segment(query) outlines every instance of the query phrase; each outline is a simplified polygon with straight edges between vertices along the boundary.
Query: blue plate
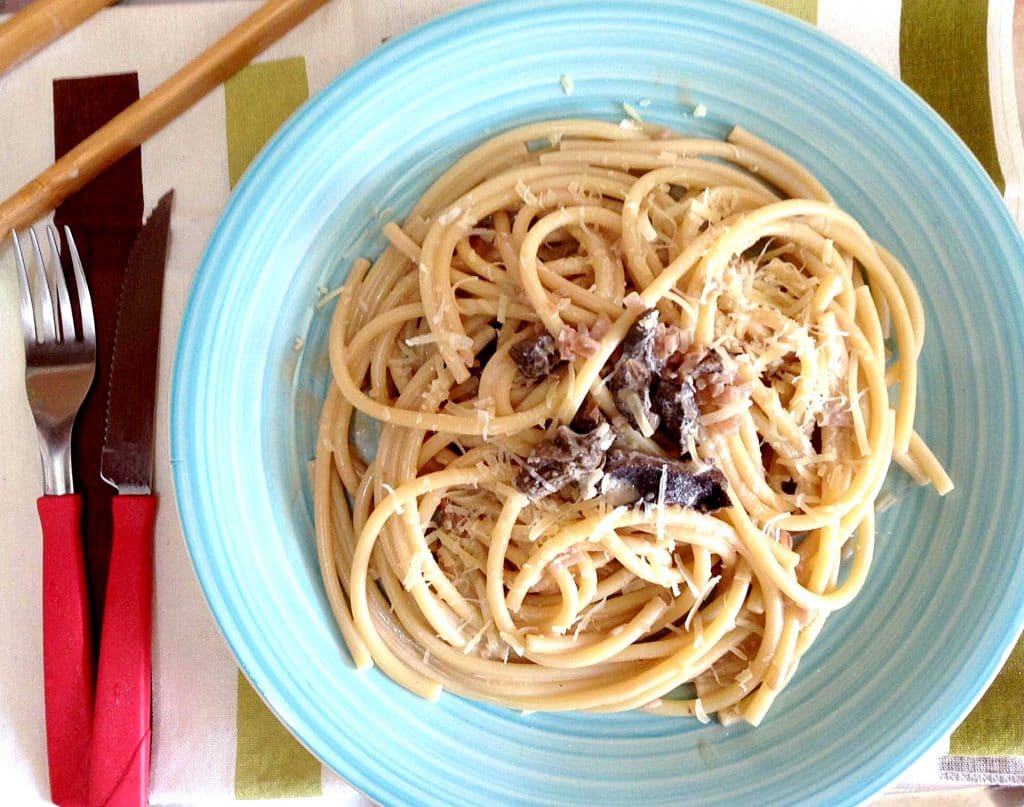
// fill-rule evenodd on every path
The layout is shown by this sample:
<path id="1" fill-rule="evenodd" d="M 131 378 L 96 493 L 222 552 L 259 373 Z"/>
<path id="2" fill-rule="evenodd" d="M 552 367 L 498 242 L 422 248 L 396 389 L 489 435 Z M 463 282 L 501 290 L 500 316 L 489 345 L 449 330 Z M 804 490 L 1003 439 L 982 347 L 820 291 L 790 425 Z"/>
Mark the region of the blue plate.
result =
<path id="1" fill-rule="evenodd" d="M 310 750 L 359 789 L 386 804 L 561 804 L 857 803 L 883 787 L 961 720 L 999 668 L 1024 620 L 1024 502 L 1018 480 L 1024 457 L 1020 416 L 1024 244 L 988 177 L 950 129 L 911 92 L 847 49 L 799 22 L 740 2 L 589 2 L 534 0 L 487 4 L 448 16 L 395 40 L 342 76 L 295 115 L 257 160 L 230 201 L 197 274 L 182 329 L 173 384 L 172 453 L 177 501 L 191 557 L 213 613 L 247 676 L 278 716 Z M 644 100 L 647 119 L 716 137 L 738 122 L 806 163 L 869 232 L 904 260 L 921 290 L 929 321 L 922 366 L 919 427 L 959 486 L 944 500 L 892 473 L 899 503 L 880 518 L 877 554 L 867 588 L 853 604 L 833 618 L 761 728 L 708 726 L 645 715 L 532 714 L 527 716 L 446 696 L 436 706 L 419 701 L 377 672 L 353 671 L 324 597 L 317 567 L 307 467 L 328 372 L 324 342 L 330 311 L 315 309 L 319 287 L 339 285 L 355 256 L 373 256 L 384 246 L 380 225 L 408 210 L 417 196 L 457 157 L 490 134 L 524 122 L 567 116 L 623 117 L 621 103 Z M 571 75 L 576 91 L 567 97 L 558 81 Z M 691 117 L 698 102 L 710 111 L 703 120 Z"/>

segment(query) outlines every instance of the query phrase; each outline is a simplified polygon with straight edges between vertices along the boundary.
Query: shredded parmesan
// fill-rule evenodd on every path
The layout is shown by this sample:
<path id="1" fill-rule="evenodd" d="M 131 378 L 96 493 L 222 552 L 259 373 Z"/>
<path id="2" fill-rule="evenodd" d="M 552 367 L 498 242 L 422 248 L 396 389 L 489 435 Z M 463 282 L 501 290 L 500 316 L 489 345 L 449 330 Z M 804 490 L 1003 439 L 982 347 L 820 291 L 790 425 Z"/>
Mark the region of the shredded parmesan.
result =
<path id="1" fill-rule="evenodd" d="M 702 425 L 707 426 L 723 422 L 732 418 L 740 414 L 751 407 L 751 401 L 749 398 L 741 399 L 701 416 L 700 421 Z"/>
<path id="2" fill-rule="evenodd" d="M 538 205 L 539 201 L 537 197 L 525 183 L 522 179 L 516 181 L 515 190 L 517 194 L 523 202 L 529 205 L 534 206 Z"/>
<path id="3" fill-rule="evenodd" d="M 463 648 L 463 653 L 468 656 L 476 647 L 480 640 L 486 632 L 489 624 L 484 624 L 470 639 Z"/>
<path id="4" fill-rule="evenodd" d="M 462 213 L 461 207 L 457 206 L 452 206 L 437 218 L 438 223 L 443 226 L 447 226 L 457 220 Z"/>
<path id="5" fill-rule="evenodd" d="M 324 296 L 316 304 L 316 309 L 319 310 L 324 308 L 333 300 L 339 297 L 344 291 L 344 286 L 340 286 L 331 291 L 327 291 L 325 286 Z"/>
<path id="6" fill-rule="evenodd" d="M 411 347 L 438 343 L 440 341 L 444 341 L 458 349 L 471 349 L 473 346 L 473 341 L 471 337 L 448 332 L 443 332 L 438 334 L 429 333 L 421 334 L 405 339 L 405 344 Z"/>
<path id="7" fill-rule="evenodd" d="M 424 559 L 420 554 L 416 554 L 411 558 L 409 567 L 403 579 L 403 587 L 406 591 L 410 591 L 422 577 L 422 567 Z"/>
<path id="8" fill-rule="evenodd" d="M 689 631 L 694 618 L 703 604 L 705 599 L 715 587 L 721 579 L 721 575 L 717 575 L 710 578 L 702 590 L 699 596 L 698 595 L 690 609 L 684 622 L 684 628 Z"/>
<path id="9" fill-rule="evenodd" d="M 659 480 L 657 505 L 656 510 L 656 535 L 659 543 L 663 543 L 665 539 L 665 502 L 668 471 L 668 466 L 663 464 Z"/>
<path id="10" fill-rule="evenodd" d="M 404 514 L 404 506 L 397 501 L 397 495 L 395 490 L 389 483 L 381 483 L 381 486 L 388 494 L 396 499 L 395 508 L 395 513 L 399 515 Z"/>
<path id="11" fill-rule="evenodd" d="M 888 510 L 897 502 L 897 498 L 891 493 L 886 493 L 878 498 L 875 509 L 878 514 L 882 513 Z"/>
<path id="12" fill-rule="evenodd" d="M 695 106 L 693 112 L 693 117 L 698 118 L 704 118 L 708 115 L 708 110 L 706 106 L 702 103 Z"/>
<path id="13" fill-rule="evenodd" d="M 622 102 L 622 107 L 628 117 L 638 124 L 643 124 L 643 119 L 635 107 L 626 102 Z"/>
<path id="14" fill-rule="evenodd" d="M 641 215 L 638 219 L 638 226 L 642 237 L 649 243 L 656 241 L 658 237 L 658 234 L 647 215 Z"/>
<path id="15" fill-rule="evenodd" d="M 566 96 L 570 96 L 573 94 L 575 87 L 572 77 L 567 74 L 563 74 L 560 78 L 560 83 L 563 91 Z"/>
<path id="16" fill-rule="evenodd" d="M 632 313 L 638 314 L 646 310 L 646 305 L 643 300 L 637 292 L 632 291 L 623 298 L 623 303 L 626 309 Z"/>

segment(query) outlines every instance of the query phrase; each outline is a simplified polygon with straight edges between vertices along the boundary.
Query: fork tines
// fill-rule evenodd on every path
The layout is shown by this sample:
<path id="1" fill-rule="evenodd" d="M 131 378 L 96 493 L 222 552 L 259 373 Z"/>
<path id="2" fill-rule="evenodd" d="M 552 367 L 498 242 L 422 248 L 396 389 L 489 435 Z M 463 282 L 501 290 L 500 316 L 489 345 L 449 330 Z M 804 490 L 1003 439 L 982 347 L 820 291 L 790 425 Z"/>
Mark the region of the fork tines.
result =
<path id="1" fill-rule="evenodd" d="M 31 282 L 21 243 L 16 232 L 12 232 L 15 258 L 18 267 L 21 293 L 21 314 L 26 346 L 78 341 L 90 344 L 95 343 L 95 328 L 91 299 L 77 247 L 70 229 L 65 226 L 64 231 L 70 254 L 80 312 L 81 333 L 76 334 L 72 305 L 61 261 L 61 254 L 54 227 L 47 225 L 46 232 L 52 256 L 52 267 L 49 271 L 34 229 L 28 231 L 34 257 L 34 284 Z M 38 302 L 38 312 L 33 302 L 33 284 Z"/>

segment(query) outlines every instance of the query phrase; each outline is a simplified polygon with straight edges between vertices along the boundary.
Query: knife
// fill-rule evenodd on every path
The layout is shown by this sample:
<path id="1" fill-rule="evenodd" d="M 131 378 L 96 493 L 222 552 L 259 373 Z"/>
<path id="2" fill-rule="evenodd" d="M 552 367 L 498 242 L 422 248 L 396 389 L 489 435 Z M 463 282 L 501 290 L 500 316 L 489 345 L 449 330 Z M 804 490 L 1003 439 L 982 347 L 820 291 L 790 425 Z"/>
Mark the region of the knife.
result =
<path id="1" fill-rule="evenodd" d="M 153 584 L 153 532 L 158 498 L 153 494 L 155 398 L 157 382 L 161 303 L 173 191 L 162 197 L 137 238 L 126 266 L 117 317 L 107 408 L 106 431 L 101 455 L 100 476 L 118 492 L 112 499 L 113 535 L 97 676 L 89 787 L 89 805 L 144 805 L 148 802 L 151 729 L 151 611 Z"/>

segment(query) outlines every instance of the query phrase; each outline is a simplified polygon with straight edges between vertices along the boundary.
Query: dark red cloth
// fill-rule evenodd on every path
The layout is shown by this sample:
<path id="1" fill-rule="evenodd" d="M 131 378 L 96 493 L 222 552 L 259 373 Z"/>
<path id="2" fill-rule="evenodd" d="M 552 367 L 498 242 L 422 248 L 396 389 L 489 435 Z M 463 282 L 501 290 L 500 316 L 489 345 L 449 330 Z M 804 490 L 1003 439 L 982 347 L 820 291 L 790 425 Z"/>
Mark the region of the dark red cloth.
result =
<path id="1" fill-rule="evenodd" d="M 93 301 L 97 336 L 97 370 L 95 380 L 76 421 L 72 446 L 75 488 L 84 498 L 83 534 L 92 605 L 93 635 L 98 648 L 112 536 L 111 505 L 113 490 L 99 478 L 99 464 L 105 428 L 105 411 L 117 309 L 125 263 L 142 224 L 144 205 L 140 149 L 136 149 L 73 195 L 56 210 L 55 221 L 59 228 L 70 226 L 83 261 Z M 59 157 L 139 98 L 138 75 L 132 73 L 57 80 L 53 82 L 55 156 Z"/>

